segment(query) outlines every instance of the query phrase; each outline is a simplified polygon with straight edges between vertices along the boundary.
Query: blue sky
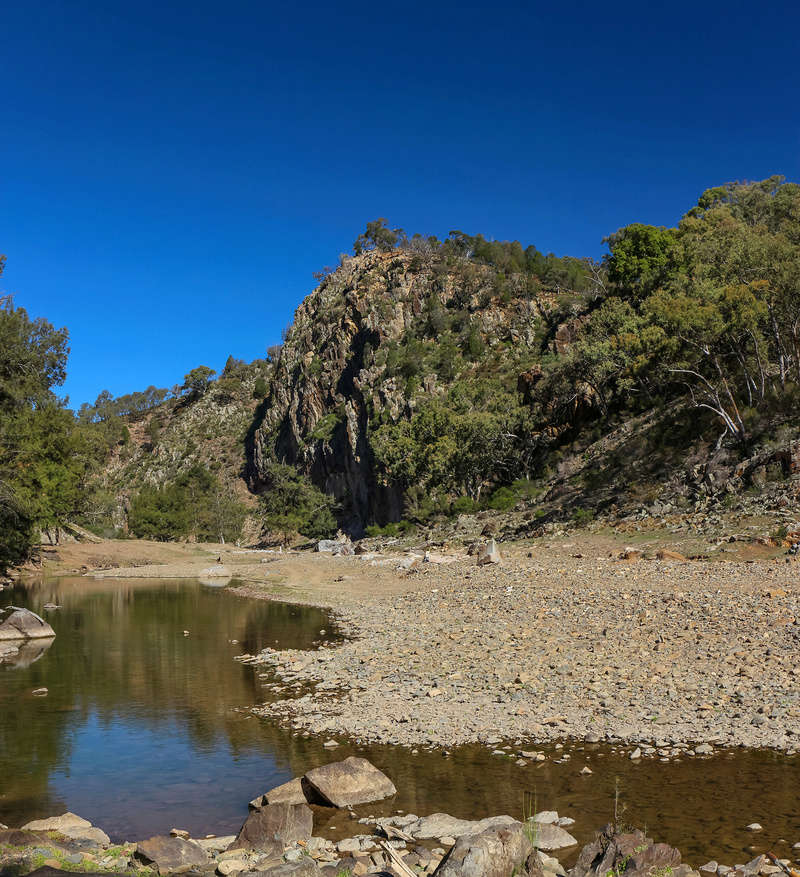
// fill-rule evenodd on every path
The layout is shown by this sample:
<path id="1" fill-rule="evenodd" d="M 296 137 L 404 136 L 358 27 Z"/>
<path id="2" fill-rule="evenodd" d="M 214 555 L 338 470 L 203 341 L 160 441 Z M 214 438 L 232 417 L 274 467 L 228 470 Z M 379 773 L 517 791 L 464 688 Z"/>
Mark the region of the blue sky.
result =
<path id="1" fill-rule="evenodd" d="M 0 287 L 29 310 L 71 330 L 71 353 L 66 391 L 75 406 L 107 388 L 116 395 L 153 384 L 170 387 L 201 362 L 220 370 L 228 354 L 248 360 L 264 355 L 314 284 L 311 274 L 347 249 L 368 220 L 385 215 L 393 226 L 443 236 L 454 229 L 533 244 L 547 253 L 600 256 L 603 236 L 632 220 L 673 225 L 704 188 L 733 179 L 759 179 L 776 172 L 800 179 L 800 42 L 800 7 L 790 2 L 556 3 L 378 3 L 148 2 L 34 0 L 4 6 L 0 123 L 0 249 L 9 259 Z"/>

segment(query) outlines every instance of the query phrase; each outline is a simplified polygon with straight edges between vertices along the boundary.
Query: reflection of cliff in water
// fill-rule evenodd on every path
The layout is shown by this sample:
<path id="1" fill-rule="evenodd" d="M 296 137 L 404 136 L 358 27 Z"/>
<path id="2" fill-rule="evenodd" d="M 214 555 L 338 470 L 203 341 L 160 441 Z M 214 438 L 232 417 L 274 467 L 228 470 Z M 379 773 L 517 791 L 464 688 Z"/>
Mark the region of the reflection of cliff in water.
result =
<path id="1" fill-rule="evenodd" d="M 41 658 L 50 647 L 54 641 L 53 637 L 33 639 L 16 643 L 6 642 L 0 645 L 0 664 L 19 669 L 25 669 Z"/>
<path id="2" fill-rule="evenodd" d="M 136 729 L 139 736 L 149 733 L 169 747 L 200 752 L 222 747 L 233 757 L 265 748 L 262 722 L 246 721 L 234 709 L 262 700 L 254 671 L 233 661 L 235 655 L 277 642 L 283 646 L 309 648 L 329 622 L 322 611 L 238 598 L 190 581 L 68 579 L 13 589 L 12 601 L 38 611 L 45 602 L 59 603 L 62 608 L 47 615 L 57 639 L 22 643 L 18 655 L 0 663 L 0 820 L 14 824 L 29 815 L 49 814 L 67 806 L 51 790 L 54 771 L 69 777 L 76 736 L 95 726 L 98 770 L 112 770 L 103 760 L 114 755 L 105 751 L 114 724 Z M 270 735 L 268 746 L 277 771 L 290 771 L 291 738 Z M 47 687 L 47 698 L 32 697 L 32 689 Z"/>

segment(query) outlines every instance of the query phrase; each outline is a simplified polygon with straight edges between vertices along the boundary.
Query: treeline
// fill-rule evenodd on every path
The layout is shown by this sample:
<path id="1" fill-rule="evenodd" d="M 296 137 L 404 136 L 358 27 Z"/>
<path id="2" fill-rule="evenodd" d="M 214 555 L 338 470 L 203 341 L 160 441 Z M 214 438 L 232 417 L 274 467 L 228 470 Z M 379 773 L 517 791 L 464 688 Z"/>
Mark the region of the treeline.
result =
<path id="1" fill-rule="evenodd" d="M 539 418 L 557 423 L 568 417 L 569 401 L 578 390 L 599 418 L 619 409 L 639 410 L 680 396 L 700 412 L 711 413 L 718 426 L 718 442 L 731 441 L 745 452 L 769 425 L 771 414 L 796 419 L 800 406 L 800 186 L 776 176 L 759 182 L 733 183 L 707 190 L 674 229 L 635 224 L 627 226 L 608 238 L 607 289 L 602 301 L 586 317 L 579 339 L 566 354 L 548 365 L 535 395 Z"/>
<path id="2" fill-rule="evenodd" d="M 354 242 L 353 249 L 356 256 L 371 250 L 388 252 L 394 249 L 403 249 L 417 254 L 422 258 L 436 256 L 445 260 L 465 260 L 492 267 L 503 276 L 515 274 L 531 277 L 548 286 L 581 292 L 590 288 L 594 283 L 591 260 L 571 257 L 558 257 L 551 253 L 544 255 L 533 244 L 524 248 L 520 242 L 488 240 L 482 235 L 470 235 L 455 229 L 444 240 L 416 233 L 409 237 L 402 228 L 389 229 L 386 219 L 380 218 L 367 224 L 366 229 Z"/>
<path id="3" fill-rule="evenodd" d="M 240 538 L 247 511 L 245 505 L 237 496 L 232 484 L 221 480 L 204 465 L 196 464 L 179 475 L 173 482 L 159 487 L 151 486 L 143 488 L 132 499 L 128 519 L 129 531 L 137 537 L 161 541 L 184 539 L 218 542 L 234 542 Z"/>
<path id="4" fill-rule="evenodd" d="M 32 319 L 23 308 L 16 307 L 10 295 L 0 298 L 0 571 L 27 558 L 32 545 L 38 542 L 39 531 L 58 527 L 79 514 L 91 496 L 90 477 L 105 460 L 114 437 L 108 432 L 78 421 L 53 391 L 66 378 L 66 363 L 69 350 L 67 329 L 56 329 L 43 318 Z M 0 275 L 6 259 L 0 256 Z"/>

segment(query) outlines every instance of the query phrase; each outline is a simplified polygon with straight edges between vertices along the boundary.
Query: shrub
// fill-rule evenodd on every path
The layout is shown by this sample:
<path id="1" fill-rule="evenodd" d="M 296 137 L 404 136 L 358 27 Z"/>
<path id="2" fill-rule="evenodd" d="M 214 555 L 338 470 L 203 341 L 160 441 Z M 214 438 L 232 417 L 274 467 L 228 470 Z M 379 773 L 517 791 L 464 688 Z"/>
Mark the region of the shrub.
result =
<path id="1" fill-rule="evenodd" d="M 518 495 L 511 487 L 499 487 L 491 495 L 488 502 L 488 507 L 496 510 L 507 511 L 511 509 L 518 502 Z"/>

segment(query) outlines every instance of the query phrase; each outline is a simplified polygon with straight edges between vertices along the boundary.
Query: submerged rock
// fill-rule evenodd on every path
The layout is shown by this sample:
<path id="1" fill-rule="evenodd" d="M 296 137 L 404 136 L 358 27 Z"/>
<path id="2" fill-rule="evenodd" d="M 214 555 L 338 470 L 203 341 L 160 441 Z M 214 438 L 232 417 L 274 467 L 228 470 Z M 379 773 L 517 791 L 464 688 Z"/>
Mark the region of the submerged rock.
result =
<path id="1" fill-rule="evenodd" d="M 338 762 L 334 762 L 308 771 L 304 778 L 323 801 L 335 807 L 342 808 L 383 799 L 396 794 L 396 789 L 390 779 L 366 759 L 352 756 Z"/>
<path id="2" fill-rule="evenodd" d="M 28 609 L 10 606 L 0 611 L 0 641 L 11 640 L 55 637 L 54 629 L 40 617 Z"/>

